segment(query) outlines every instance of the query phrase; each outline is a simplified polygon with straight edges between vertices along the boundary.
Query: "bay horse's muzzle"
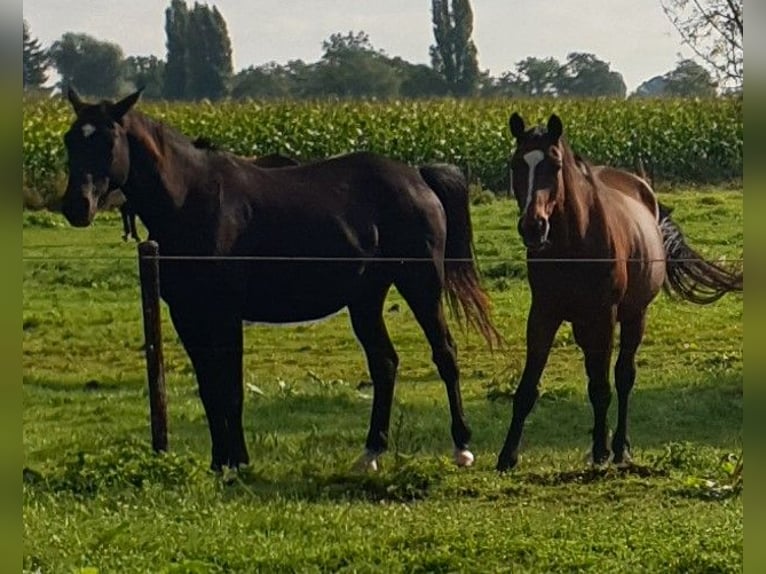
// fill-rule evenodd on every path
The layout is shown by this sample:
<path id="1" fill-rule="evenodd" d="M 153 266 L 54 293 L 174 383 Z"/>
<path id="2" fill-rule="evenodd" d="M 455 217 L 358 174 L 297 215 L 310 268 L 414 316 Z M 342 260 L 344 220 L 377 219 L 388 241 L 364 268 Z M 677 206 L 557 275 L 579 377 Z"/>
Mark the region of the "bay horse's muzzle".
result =
<path id="1" fill-rule="evenodd" d="M 522 239 L 525 246 L 531 250 L 542 250 L 548 243 L 548 236 L 550 229 L 550 225 L 548 219 L 543 217 L 536 216 L 534 217 L 524 217 L 520 218 L 517 226 L 518 232 Z"/>

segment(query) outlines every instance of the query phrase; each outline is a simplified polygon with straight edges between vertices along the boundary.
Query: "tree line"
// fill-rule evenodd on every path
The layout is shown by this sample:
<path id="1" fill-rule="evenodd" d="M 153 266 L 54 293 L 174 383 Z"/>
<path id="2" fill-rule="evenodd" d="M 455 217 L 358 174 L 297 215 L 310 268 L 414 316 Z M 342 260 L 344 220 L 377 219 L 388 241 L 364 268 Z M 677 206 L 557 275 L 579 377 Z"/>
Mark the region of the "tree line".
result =
<path id="1" fill-rule="evenodd" d="M 47 49 L 33 36 L 25 19 L 23 41 L 23 77 L 25 90 L 45 91 L 51 68 L 59 74 L 58 88 L 73 85 L 91 97 L 112 97 L 138 87 L 145 87 L 145 98 L 173 100 L 358 98 L 424 98 L 445 96 L 570 97 L 602 96 L 623 98 L 628 95 L 622 75 L 593 53 L 571 52 L 563 63 L 554 58 L 528 57 L 518 61 L 512 69 L 496 77 L 480 69 L 476 47 L 472 39 L 473 13 L 469 0 L 432 0 L 431 11 L 434 43 L 430 48 L 431 65 L 414 64 L 375 48 L 365 31 L 333 34 L 322 43 L 323 54 L 317 62 L 294 60 L 281 64 L 270 62 L 233 72 L 232 47 L 225 19 L 217 8 L 196 2 L 190 7 L 185 0 L 172 0 L 165 11 L 166 56 L 127 56 L 117 44 L 69 31 Z M 631 96 L 681 96 L 708 97 L 717 94 L 716 80 L 708 68 L 688 59 L 679 61 L 673 70 L 645 81 Z M 663 0 L 667 12 L 670 0 Z"/>

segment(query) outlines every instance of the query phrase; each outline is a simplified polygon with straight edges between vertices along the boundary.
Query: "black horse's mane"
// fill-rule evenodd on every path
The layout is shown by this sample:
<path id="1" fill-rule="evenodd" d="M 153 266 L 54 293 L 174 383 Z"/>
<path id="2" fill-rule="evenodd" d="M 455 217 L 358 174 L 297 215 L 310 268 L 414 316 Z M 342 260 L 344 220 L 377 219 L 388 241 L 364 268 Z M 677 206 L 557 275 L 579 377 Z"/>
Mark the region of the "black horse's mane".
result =
<path id="1" fill-rule="evenodd" d="M 195 148 L 204 150 L 215 151 L 223 151 L 223 148 L 218 144 L 213 141 L 209 138 L 204 136 L 200 136 L 194 139 L 192 143 Z"/>

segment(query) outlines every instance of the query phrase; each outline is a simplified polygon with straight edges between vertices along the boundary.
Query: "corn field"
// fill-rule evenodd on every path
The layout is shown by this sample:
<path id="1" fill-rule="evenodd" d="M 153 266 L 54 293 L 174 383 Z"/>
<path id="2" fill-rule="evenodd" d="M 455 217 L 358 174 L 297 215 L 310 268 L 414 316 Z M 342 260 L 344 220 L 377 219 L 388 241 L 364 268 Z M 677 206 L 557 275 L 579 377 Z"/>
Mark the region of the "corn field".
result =
<path id="1" fill-rule="evenodd" d="M 513 145 L 506 122 L 513 111 L 519 111 L 528 123 L 544 122 L 553 111 L 561 116 L 569 140 L 575 150 L 594 162 L 634 169 L 638 156 L 657 181 L 692 184 L 709 184 L 741 179 L 743 171 L 743 110 L 740 98 L 722 98 L 705 100 L 659 99 L 611 100 L 606 99 L 448 100 L 373 102 L 253 102 L 193 103 L 141 102 L 138 109 L 192 137 L 206 137 L 222 147 L 246 156 L 280 152 L 306 161 L 357 150 L 370 150 L 415 164 L 442 161 L 454 163 L 467 170 L 472 181 L 498 193 L 508 189 L 507 158 Z M 62 138 L 74 115 L 64 99 L 26 100 L 23 110 L 23 172 L 25 192 L 48 198 L 61 194 L 66 171 L 66 155 Z"/>

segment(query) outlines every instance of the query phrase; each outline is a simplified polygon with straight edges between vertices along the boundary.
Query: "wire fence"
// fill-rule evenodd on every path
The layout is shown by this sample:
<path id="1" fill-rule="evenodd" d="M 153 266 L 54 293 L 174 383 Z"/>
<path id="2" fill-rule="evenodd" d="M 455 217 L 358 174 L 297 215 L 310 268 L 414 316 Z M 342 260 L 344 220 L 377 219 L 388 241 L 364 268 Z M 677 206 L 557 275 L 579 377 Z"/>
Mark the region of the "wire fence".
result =
<path id="1" fill-rule="evenodd" d="M 424 257 L 382 257 L 376 256 L 360 257 L 300 256 L 268 256 L 244 255 L 230 256 L 208 255 L 160 255 L 158 256 L 141 256 L 141 259 L 165 261 L 257 261 L 261 262 L 352 263 L 425 263 L 432 262 L 434 258 Z M 698 258 L 659 258 L 655 259 L 637 258 L 578 258 L 536 257 L 522 258 L 496 257 L 478 257 L 474 258 L 444 258 L 443 262 L 466 263 L 474 262 L 481 263 L 600 263 L 614 262 L 677 263 L 700 261 Z M 83 260 L 106 261 L 137 260 L 137 255 L 67 255 L 61 256 L 39 255 L 22 255 L 22 261 L 79 261 Z M 728 264 L 744 264 L 744 257 L 734 258 L 721 257 L 716 259 L 706 258 L 708 262 Z M 48 249 L 49 246 L 29 247 L 27 249 Z"/>

